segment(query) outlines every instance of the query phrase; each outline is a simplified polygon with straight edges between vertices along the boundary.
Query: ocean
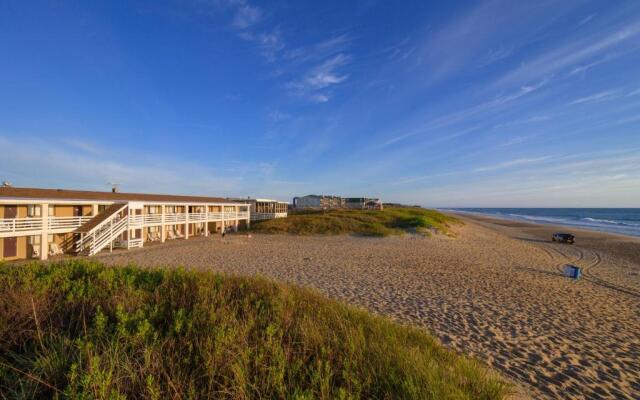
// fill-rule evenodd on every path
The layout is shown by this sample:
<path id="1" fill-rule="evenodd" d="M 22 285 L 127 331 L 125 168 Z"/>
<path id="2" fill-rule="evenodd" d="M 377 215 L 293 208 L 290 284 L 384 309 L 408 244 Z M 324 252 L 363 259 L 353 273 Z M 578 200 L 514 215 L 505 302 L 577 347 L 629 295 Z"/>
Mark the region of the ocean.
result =
<path id="1" fill-rule="evenodd" d="M 640 208 L 454 208 L 450 209 L 442 209 L 443 212 L 447 210 L 474 213 L 526 222 L 572 226 L 587 229 L 640 237 Z"/>

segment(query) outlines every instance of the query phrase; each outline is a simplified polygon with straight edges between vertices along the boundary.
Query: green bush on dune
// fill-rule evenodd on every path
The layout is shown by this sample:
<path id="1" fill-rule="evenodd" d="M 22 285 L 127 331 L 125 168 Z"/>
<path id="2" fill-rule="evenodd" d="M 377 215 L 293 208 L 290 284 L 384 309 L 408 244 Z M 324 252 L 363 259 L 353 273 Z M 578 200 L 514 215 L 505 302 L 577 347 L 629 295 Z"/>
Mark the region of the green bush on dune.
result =
<path id="1" fill-rule="evenodd" d="M 460 399 L 498 399 L 505 394 L 507 386 L 489 371 L 474 361 L 444 349 L 423 331 L 401 325 L 327 299 L 310 291 L 253 278 L 225 277 L 211 273 L 168 269 L 142 269 L 134 267 L 106 267 L 95 262 L 75 260 L 56 264 L 0 265 L 0 391 L 4 398 L 208 398 L 247 399 L 252 398 L 313 399 L 353 398 Z"/>
<path id="2" fill-rule="evenodd" d="M 261 221 L 253 224 L 252 230 L 264 233 L 288 233 L 300 235 L 329 234 L 354 234 L 368 236 L 384 236 L 403 233 L 409 231 L 428 234 L 434 231 L 450 235 L 449 227 L 453 224 L 462 223 L 457 219 L 434 210 L 411 207 L 402 208 L 398 207 L 387 207 L 383 211 L 371 210 L 344 210 L 308 211 L 291 213 L 287 218 L 276 219 Z"/>

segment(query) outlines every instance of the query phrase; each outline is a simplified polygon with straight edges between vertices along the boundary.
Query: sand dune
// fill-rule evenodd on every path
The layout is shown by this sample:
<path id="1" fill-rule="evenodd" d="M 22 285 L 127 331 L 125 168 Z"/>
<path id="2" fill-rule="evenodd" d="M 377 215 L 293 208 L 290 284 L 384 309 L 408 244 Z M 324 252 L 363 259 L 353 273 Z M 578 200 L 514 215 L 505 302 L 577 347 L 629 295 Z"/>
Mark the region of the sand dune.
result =
<path id="1" fill-rule="evenodd" d="M 525 395 L 537 398 L 603 398 L 640 399 L 640 240 L 592 232 L 577 232 L 578 242 L 574 246 L 554 244 L 548 240 L 554 228 L 482 218 L 473 220 L 465 217 L 467 224 L 457 229 L 458 238 L 409 236 L 378 239 L 342 236 L 334 237 L 304 237 L 256 235 L 252 238 L 233 236 L 223 242 L 218 238 L 199 238 L 98 256 L 103 262 L 120 264 L 130 262 L 146 265 L 186 265 L 237 274 L 258 274 L 314 288 L 330 296 L 429 330 L 448 346 L 484 360 L 522 385 Z M 585 268 L 585 279 L 574 281 L 560 276 L 561 265 L 571 261 Z"/>

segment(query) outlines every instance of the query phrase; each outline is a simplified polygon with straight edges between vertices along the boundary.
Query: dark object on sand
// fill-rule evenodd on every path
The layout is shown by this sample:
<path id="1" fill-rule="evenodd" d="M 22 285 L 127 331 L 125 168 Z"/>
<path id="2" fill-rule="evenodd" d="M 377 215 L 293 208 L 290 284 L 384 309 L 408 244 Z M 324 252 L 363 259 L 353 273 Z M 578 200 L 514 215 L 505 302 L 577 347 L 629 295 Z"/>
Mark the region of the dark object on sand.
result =
<path id="1" fill-rule="evenodd" d="M 554 233 L 552 237 L 552 241 L 556 242 L 563 243 L 573 244 L 575 240 L 575 236 L 571 234 L 567 233 Z"/>
<path id="2" fill-rule="evenodd" d="M 582 274 L 582 269 L 579 267 L 574 265 L 568 264 L 567 263 L 564 267 L 564 271 L 563 271 L 565 276 L 575 279 L 579 279 L 580 278 Z"/>

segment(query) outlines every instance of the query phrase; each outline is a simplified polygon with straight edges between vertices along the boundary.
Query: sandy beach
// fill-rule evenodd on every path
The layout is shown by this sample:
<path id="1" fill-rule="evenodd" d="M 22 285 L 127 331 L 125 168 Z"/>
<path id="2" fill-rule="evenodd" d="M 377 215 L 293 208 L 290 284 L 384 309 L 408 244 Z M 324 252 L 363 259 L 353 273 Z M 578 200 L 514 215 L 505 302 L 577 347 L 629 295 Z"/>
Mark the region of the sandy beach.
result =
<path id="1" fill-rule="evenodd" d="M 188 266 L 232 274 L 259 275 L 315 289 L 333 298 L 427 329 L 449 347 L 481 359 L 518 383 L 524 390 L 524 395 L 536 398 L 640 399 L 640 239 L 572 229 L 578 239 L 574 246 L 550 242 L 551 234 L 560 228 L 479 217 L 461 216 L 466 225 L 454 228 L 456 238 L 437 235 L 427 238 L 411 235 L 382 238 L 368 238 L 347 236 L 299 237 L 280 235 L 230 235 L 224 241 L 217 237 L 179 240 L 126 252 L 104 253 L 94 258 L 109 264 L 133 263 L 150 266 Z M 560 272 L 564 263 L 574 263 L 584 268 L 584 279 L 576 281 L 563 277 Z"/>

